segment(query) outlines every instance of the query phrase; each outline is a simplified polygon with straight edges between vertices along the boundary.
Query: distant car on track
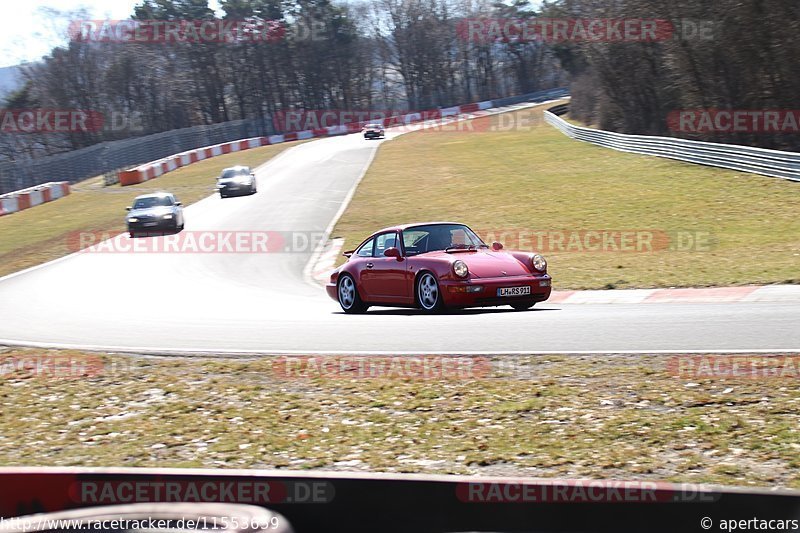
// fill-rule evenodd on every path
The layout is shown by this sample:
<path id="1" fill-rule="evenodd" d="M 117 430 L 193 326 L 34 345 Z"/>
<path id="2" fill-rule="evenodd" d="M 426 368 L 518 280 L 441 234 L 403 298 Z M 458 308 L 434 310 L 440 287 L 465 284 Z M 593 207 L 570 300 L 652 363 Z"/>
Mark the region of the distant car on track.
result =
<path id="1" fill-rule="evenodd" d="M 221 198 L 237 195 L 248 194 L 255 194 L 257 191 L 257 186 L 255 174 L 248 166 L 234 166 L 223 170 L 217 180 L 217 188 Z"/>
<path id="2" fill-rule="evenodd" d="M 385 131 L 383 125 L 379 123 L 372 123 L 364 126 L 363 129 L 364 139 L 380 138 L 385 138 Z"/>
<path id="3" fill-rule="evenodd" d="M 389 227 L 374 233 L 355 249 L 344 253 L 348 261 L 333 271 L 326 289 L 329 296 L 338 302 L 346 313 L 363 313 L 371 306 L 417 307 L 427 312 L 435 312 L 443 309 L 508 305 L 517 310 L 523 310 L 549 298 L 551 291 L 551 278 L 547 272 L 547 262 L 540 254 L 502 250 L 500 242 L 488 247 L 467 225 L 449 222 L 431 222 Z"/>
<path id="4" fill-rule="evenodd" d="M 129 235 L 133 238 L 138 232 L 181 231 L 184 227 L 185 223 L 182 205 L 173 194 L 164 192 L 136 196 L 132 206 L 126 208 L 129 212 L 126 218 L 126 222 Z"/>

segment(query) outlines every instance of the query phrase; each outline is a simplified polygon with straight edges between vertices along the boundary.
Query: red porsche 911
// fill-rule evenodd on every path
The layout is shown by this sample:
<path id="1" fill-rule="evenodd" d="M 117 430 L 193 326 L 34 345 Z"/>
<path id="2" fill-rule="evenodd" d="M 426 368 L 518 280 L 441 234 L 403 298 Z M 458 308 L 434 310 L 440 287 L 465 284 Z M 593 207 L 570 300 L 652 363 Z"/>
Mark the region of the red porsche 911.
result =
<path id="1" fill-rule="evenodd" d="M 509 305 L 517 310 L 525 310 L 537 303 L 548 299 L 551 292 L 551 279 L 547 272 L 547 263 L 541 255 L 533 253 L 503 251 L 500 242 L 488 247 L 467 225 L 445 222 L 436 222 L 398 226 L 383 229 L 368 237 L 357 249 L 343 253 L 349 260 L 331 273 L 330 281 L 326 287 L 329 296 L 338 301 L 345 313 L 363 313 L 371 306 L 416 307 L 428 312 L 436 312 L 442 309 Z"/>

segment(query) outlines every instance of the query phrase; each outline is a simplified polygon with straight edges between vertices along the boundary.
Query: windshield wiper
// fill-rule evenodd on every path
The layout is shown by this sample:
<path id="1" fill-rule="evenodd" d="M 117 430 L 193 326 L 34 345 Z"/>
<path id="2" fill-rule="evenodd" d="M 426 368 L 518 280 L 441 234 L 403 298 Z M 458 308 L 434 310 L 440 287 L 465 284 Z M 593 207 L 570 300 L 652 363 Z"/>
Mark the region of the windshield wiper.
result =
<path id="1" fill-rule="evenodd" d="M 455 245 L 447 247 L 444 251 L 449 254 L 452 251 L 474 251 L 477 249 L 475 245 Z"/>

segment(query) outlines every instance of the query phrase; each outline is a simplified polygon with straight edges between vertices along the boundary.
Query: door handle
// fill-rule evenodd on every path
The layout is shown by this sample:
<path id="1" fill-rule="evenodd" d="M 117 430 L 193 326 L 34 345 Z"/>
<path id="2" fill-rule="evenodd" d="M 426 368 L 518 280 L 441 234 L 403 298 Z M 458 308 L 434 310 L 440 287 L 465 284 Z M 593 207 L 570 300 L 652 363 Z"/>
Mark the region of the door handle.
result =
<path id="1" fill-rule="evenodd" d="M 366 268 L 370 268 L 370 269 L 374 267 L 374 264 L 370 262 L 366 264 Z"/>

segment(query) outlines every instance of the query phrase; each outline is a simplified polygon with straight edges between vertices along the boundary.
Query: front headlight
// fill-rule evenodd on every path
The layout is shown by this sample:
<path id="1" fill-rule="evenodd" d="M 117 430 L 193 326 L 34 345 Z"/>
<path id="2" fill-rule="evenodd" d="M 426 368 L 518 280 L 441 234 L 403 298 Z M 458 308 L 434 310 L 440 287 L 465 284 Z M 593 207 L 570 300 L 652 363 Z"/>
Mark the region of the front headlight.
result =
<path id="1" fill-rule="evenodd" d="M 134 217 L 133 218 L 129 218 L 126 220 L 130 223 L 135 223 L 139 221 L 139 219 Z"/>
<path id="2" fill-rule="evenodd" d="M 547 267 L 547 263 L 545 259 L 542 255 L 538 254 L 531 255 L 531 263 L 534 269 L 541 272 L 545 271 Z"/>
<path id="3" fill-rule="evenodd" d="M 469 272 L 466 263 L 460 260 L 458 260 L 453 263 L 453 271 L 456 276 L 462 278 L 466 278 Z"/>
<path id="4" fill-rule="evenodd" d="M 163 216 L 163 219 L 172 219 L 173 217 L 173 215 L 171 214 L 167 214 Z"/>

